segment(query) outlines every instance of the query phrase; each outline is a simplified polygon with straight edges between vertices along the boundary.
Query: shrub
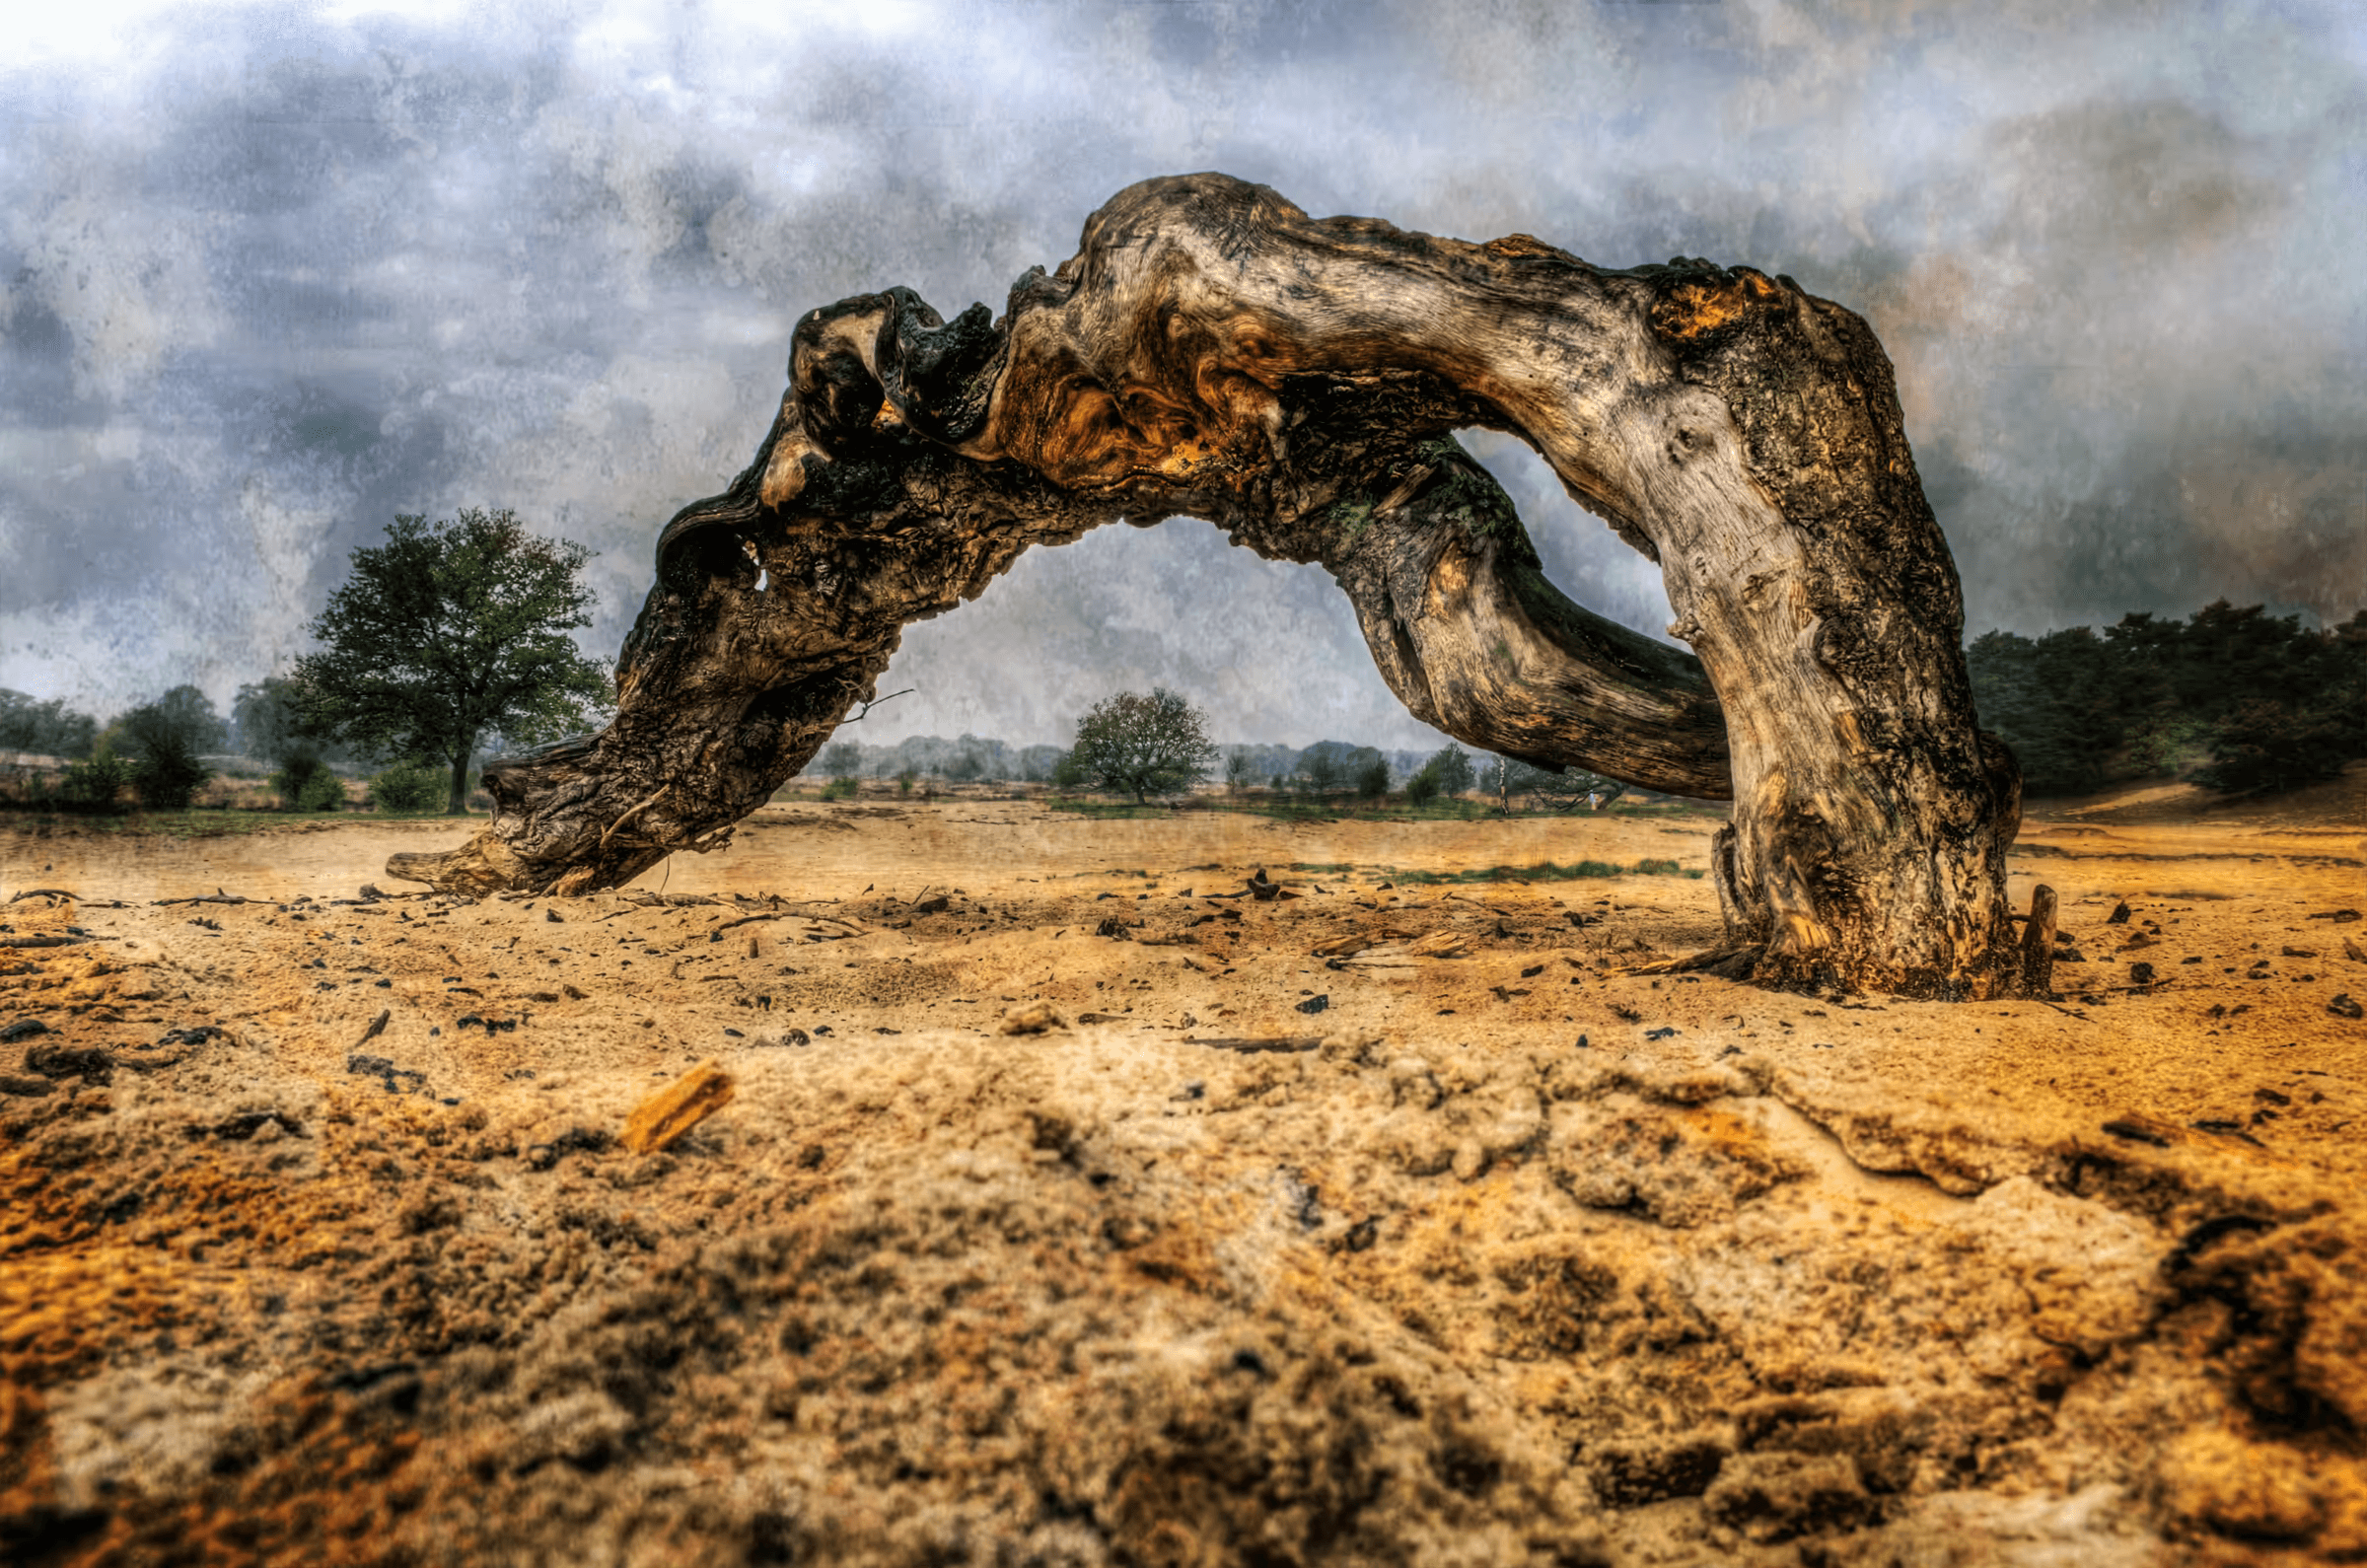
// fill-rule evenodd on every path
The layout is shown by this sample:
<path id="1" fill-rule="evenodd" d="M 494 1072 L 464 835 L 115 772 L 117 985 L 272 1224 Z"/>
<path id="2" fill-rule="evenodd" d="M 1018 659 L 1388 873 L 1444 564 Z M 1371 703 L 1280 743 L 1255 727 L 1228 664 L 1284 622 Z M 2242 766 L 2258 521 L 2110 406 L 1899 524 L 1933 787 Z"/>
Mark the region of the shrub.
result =
<path id="1" fill-rule="evenodd" d="M 1442 748 L 1425 761 L 1421 770 L 1431 776 L 1435 793 L 1453 796 L 1468 793 L 1475 787 L 1476 777 L 1470 757 L 1458 747 L 1451 745 Z"/>
<path id="2" fill-rule="evenodd" d="M 821 799 L 826 801 L 856 798 L 859 792 L 858 780 L 850 776 L 840 776 L 826 781 L 821 792 Z"/>
<path id="3" fill-rule="evenodd" d="M 300 757 L 289 759 L 271 778 L 270 783 L 280 799 L 282 810 L 301 813 L 340 810 L 345 805 L 342 781 L 319 757 Z"/>
<path id="4" fill-rule="evenodd" d="M 1416 807 L 1426 806 L 1437 798 L 1440 793 L 1440 787 L 1436 775 L 1430 767 L 1426 765 L 1408 779 L 1404 788 L 1404 796 L 1408 805 Z"/>
<path id="5" fill-rule="evenodd" d="M 0 749 L 68 757 L 87 757 L 96 744 L 99 728 L 95 717 L 66 709 L 62 698 L 38 702 L 27 694 L 0 687 Z"/>
<path id="6" fill-rule="evenodd" d="M 187 810 L 196 789 L 211 776 L 211 771 L 177 735 L 150 736 L 141 756 L 129 764 L 129 776 L 143 806 L 151 810 Z"/>
<path id="7" fill-rule="evenodd" d="M 2340 776 L 2346 762 L 2365 749 L 2359 708 L 2348 703 L 2312 700 L 2316 693 L 2296 692 L 2290 700 L 2256 698 L 2241 703 L 2222 721 L 2209 740 L 2210 762 L 2195 773 L 2196 781 L 2218 791 L 2279 790 Z"/>
<path id="8" fill-rule="evenodd" d="M 1357 795 L 1366 800 L 1378 800 L 1387 795 L 1389 784 L 1389 769 L 1386 760 L 1376 754 L 1372 759 L 1358 768 L 1353 779 Z"/>
<path id="9" fill-rule="evenodd" d="M 442 811 L 448 802 L 450 787 L 450 769 L 433 761 L 413 760 L 395 764 L 371 778 L 367 800 L 372 808 L 383 813 L 422 814 Z"/>
<path id="10" fill-rule="evenodd" d="M 101 743 L 88 760 L 70 765 L 65 771 L 58 790 L 57 803 L 66 810 L 88 812 L 112 812 L 120 810 L 120 793 L 133 781 L 131 764 L 117 755 L 105 743 Z"/>

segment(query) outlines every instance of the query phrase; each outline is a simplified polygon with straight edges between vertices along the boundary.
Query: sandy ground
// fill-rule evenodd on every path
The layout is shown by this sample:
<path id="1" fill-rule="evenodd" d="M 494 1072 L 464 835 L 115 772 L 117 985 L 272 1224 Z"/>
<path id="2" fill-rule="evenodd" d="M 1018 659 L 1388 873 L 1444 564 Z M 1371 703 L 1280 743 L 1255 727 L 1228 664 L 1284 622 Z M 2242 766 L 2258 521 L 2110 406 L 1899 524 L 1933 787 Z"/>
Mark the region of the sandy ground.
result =
<path id="1" fill-rule="evenodd" d="M 19 834 L 0 840 L 0 888 L 2 936 L 90 939 L 0 951 L 0 1549 L 7 1562 L 2050 1564 L 2367 1560 L 2367 1022 L 2365 842 L 2351 790 L 2267 817 L 2097 804 L 2033 818 L 2014 865 L 2017 896 L 2050 883 L 2080 962 L 2058 965 L 2059 1002 L 1959 1005 L 1773 994 L 1710 978 L 1620 973 L 1715 938 L 1705 817 L 1287 824 L 1236 815 L 1095 821 L 1013 801 L 781 806 L 623 893 L 564 902 L 360 896 L 391 851 L 455 842 L 447 824 L 357 824 L 190 843 Z M 663 1154 L 616 1142 L 633 1106 L 705 1060 L 733 1076 L 736 1099 Z M 1622 875 L 1422 885 L 1411 874 L 1593 860 Z M 1263 866 L 1293 896 L 1231 897 Z M 1041 1004 L 1058 1024 L 1012 1034 L 1003 1020 Z"/>

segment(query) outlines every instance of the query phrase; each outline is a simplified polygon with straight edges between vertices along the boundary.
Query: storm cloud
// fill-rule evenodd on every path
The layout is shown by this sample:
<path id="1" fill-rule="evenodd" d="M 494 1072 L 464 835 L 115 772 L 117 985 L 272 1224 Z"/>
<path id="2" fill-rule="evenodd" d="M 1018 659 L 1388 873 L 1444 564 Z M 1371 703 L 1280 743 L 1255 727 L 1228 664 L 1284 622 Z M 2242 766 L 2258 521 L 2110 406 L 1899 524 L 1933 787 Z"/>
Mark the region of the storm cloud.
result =
<path id="1" fill-rule="evenodd" d="M 1085 214 L 1138 178 L 1211 168 L 1269 183 L 1314 213 L 1358 212 L 1468 239 L 1527 231 L 1609 266 L 1698 254 L 1786 274 L 1866 314 L 1893 354 L 1919 466 L 1961 565 L 1971 626 L 2034 630 L 2230 599 L 2339 618 L 2367 601 L 2367 286 L 2356 264 L 2367 204 L 2367 26 L 2350 6 L 1613 4 L 862 4 L 64 8 L 31 22 L 0 69 L 0 684 L 108 711 L 188 679 L 217 696 L 285 665 L 349 558 L 396 514 L 498 505 L 593 547 L 603 612 L 585 647 L 611 655 L 647 590 L 656 529 L 748 462 L 778 396 L 791 322 L 813 305 L 903 282 L 948 314 L 1070 253 Z M 910 630 L 863 739 L 969 730 L 1021 743 L 1063 739 L 1084 705 L 1119 686 L 1165 683 L 1207 705 L 1224 740 L 1419 745 L 1425 736 L 1374 675 L 1345 604 L 1318 570 L 1263 563 L 1181 519 L 1031 554 L 979 602 Z M 1657 634 L 1668 616 L 1655 569 L 1569 502 L 1525 448 L 1481 436 L 1562 587 L 1600 611 Z"/>

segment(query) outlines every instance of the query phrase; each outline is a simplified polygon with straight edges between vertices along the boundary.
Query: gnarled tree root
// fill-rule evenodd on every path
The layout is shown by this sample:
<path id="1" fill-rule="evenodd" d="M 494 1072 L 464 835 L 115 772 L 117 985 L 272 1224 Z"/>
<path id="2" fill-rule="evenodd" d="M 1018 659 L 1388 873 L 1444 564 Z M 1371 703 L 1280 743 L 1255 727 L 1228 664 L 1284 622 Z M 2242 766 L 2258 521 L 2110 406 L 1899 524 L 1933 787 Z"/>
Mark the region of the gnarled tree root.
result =
<path id="1" fill-rule="evenodd" d="M 1781 279 L 1696 261 L 1607 271 L 1522 235 L 1477 246 L 1349 217 L 1315 221 L 1265 187 L 1209 175 L 1144 181 L 1092 215 L 1076 257 L 1020 279 L 999 321 L 977 305 L 948 323 L 907 289 L 857 297 L 810 314 L 796 327 L 787 394 L 753 462 L 722 495 L 685 508 L 659 538 L 657 582 L 619 660 L 617 716 L 608 730 L 488 767 L 494 821 L 462 850 L 391 861 L 390 873 L 457 891 L 581 891 L 619 885 L 677 849 L 710 849 L 809 760 L 852 706 L 869 700 L 905 624 L 974 598 L 1030 544 L 1065 542 L 1106 522 L 1203 517 L 1268 558 L 1322 564 L 1350 598 L 1380 672 L 1415 715 L 1471 745 L 1546 765 L 1583 767 L 1650 789 L 1737 802 L 1714 869 L 1734 947 L 1756 947 L 1757 978 L 1945 995 L 1991 995 L 2020 983 L 2002 878 L 2019 806 L 2011 756 L 1973 727 L 1954 568 L 1913 471 L 1886 357 L 1859 318 Z M 1509 500 L 1452 436 L 1470 425 L 1514 431 L 1541 451 L 1573 494 L 1661 563 L 1687 656 L 1599 618 L 1553 590 Z"/>

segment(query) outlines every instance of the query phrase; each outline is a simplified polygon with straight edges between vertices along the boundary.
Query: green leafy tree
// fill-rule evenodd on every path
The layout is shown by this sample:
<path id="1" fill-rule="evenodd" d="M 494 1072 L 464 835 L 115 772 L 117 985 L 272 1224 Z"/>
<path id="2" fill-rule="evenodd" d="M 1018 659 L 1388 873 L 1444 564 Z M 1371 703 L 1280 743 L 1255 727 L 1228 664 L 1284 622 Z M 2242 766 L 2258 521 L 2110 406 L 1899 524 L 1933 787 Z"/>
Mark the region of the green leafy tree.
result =
<path id="1" fill-rule="evenodd" d="M 235 742 L 243 754 L 267 760 L 275 765 L 269 780 L 285 812 L 340 811 L 344 804 L 343 786 L 333 764 L 357 761 L 351 749 L 318 728 L 304 713 L 302 685 L 287 677 L 271 676 L 258 682 L 242 685 L 234 699 L 232 714 Z M 442 804 L 441 762 L 406 759 L 380 773 L 372 782 L 370 800 L 378 810 L 419 812 Z M 392 787 L 402 799 L 415 801 L 420 768 L 433 769 L 435 802 L 397 807 L 388 804 L 387 790 Z"/>
<path id="2" fill-rule="evenodd" d="M 1354 778 L 1354 786 L 1358 797 L 1369 801 L 1379 800 L 1388 793 L 1390 781 L 1388 762 L 1377 752 L 1357 768 Z"/>
<path id="3" fill-rule="evenodd" d="M 300 756 L 292 759 L 270 777 L 270 783 L 280 799 L 282 810 L 299 813 L 317 813 L 342 810 L 345 803 L 343 782 L 335 772 L 317 756 Z M 441 766 L 430 763 L 437 771 L 440 782 Z"/>
<path id="4" fill-rule="evenodd" d="M 820 797 L 825 800 L 851 799 L 859 794 L 858 775 L 862 760 L 860 745 L 850 742 L 834 742 L 824 749 L 819 759 L 821 770 L 826 778 Z"/>
<path id="5" fill-rule="evenodd" d="M 1253 765 L 1250 755 L 1245 751 L 1236 750 L 1227 756 L 1224 773 L 1227 790 L 1231 793 L 1238 794 L 1251 785 L 1253 773 Z"/>
<path id="6" fill-rule="evenodd" d="M 315 759 L 323 765 L 352 767 L 377 758 L 366 758 L 309 723 L 302 700 L 303 688 L 291 677 L 275 675 L 240 687 L 232 703 L 232 743 L 244 756 L 262 759 L 282 768 L 301 758 Z"/>
<path id="7" fill-rule="evenodd" d="M 1980 722 L 2005 740 L 2021 763 L 2026 791 L 2036 796 L 2082 794 L 2098 788 L 2112 776 L 2111 763 L 2129 725 L 2122 703 L 2139 685 L 2114 664 L 2113 645 L 2082 626 L 2051 632 L 2035 640 L 2003 631 L 1988 632 L 1968 647 L 1967 660 Z M 2149 640 L 2124 644 L 2127 648 L 2151 647 Z"/>
<path id="8" fill-rule="evenodd" d="M 2131 612 L 2099 637 L 2081 626 L 2033 639 L 1995 630 L 1972 642 L 1966 655 L 1981 721 L 2014 748 L 2032 796 L 2087 793 L 2110 783 L 2190 769 L 2195 781 L 2222 790 L 2277 789 L 2334 776 L 2367 747 L 2367 618 L 2324 631 L 2305 630 L 2297 616 L 2272 617 L 2259 606 L 2238 607 L 2223 599 L 2181 620 Z"/>
<path id="9" fill-rule="evenodd" d="M 1219 751 L 1205 733 L 1204 717 L 1178 694 L 1155 686 L 1150 694 L 1123 692 L 1095 705 L 1080 722 L 1071 755 L 1082 775 L 1103 789 L 1132 794 L 1142 804 L 1152 794 L 1179 794 L 1211 771 Z"/>
<path id="10" fill-rule="evenodd" d="M 123 714 L 108 727 L 108 737 L 130 765 L 131 779 L 143 805 L 151 809 L 184 810 L 211 772 L 201 756 L 219 750 L 226 742 L 226 727 L 208 697 L 196 686 L 183 684 Z"/>
<path id="11" fill-rule="evenodd" d="M 118 717 L 108 728 L 120 741 L 127 740 L 136 748 L 170 744 L 197 755 L 217 752 L 227 742 L 227 728 L 210 699 L 199 687 L 182 683 L 153 701 L 139 705 Z"/>
<path id="12" fill-rule="evenodd" d="M 2338 777 L 2348 762 L 2367 755 L 2367 609 L 2322 634 L 2302 631 L 2295 622 L 2285 626 L 2284 651 L 2273 667 L 2277 678 L 2258 681 L 2214 723 L 2208 742 L 2209 761 L 2193 775 L 2199 783 L 2225 791 L 2281 789 Z"/>
<path id="13" fill-rule="evenodd" d="M 442 765 L 433 759 L 398 763 L 380 772 L 370 782 L 368 800 L 373 809 L 386 814 L 421 814 L 433 811 L 445 803 L 447 784 Z M 339 786 L 338 794 L 341 805 L 342 790 Z M 334 781 L 324 768 L 323 773 Z"/>
<path id="14" fill-rule="evenodd" d="M 583 657 L 567 632 L 589 624 L 593 594 L 579 579 L 591 552 L 578 544 L 532 535 L 511 512 L 470 509 L 444 523 L 398 514 L 383 545 L 355 550 L 351 574 L 311 628 L 323 650 L 298 660 L 293 676 L 304 725 L 380 755 L 438 758 L 449 765 L 448 815 L 465 815 L 470 756 L 489 736 L 531 744 L 594 726 L 610 698 L 610 680 L 602 666 Z"/>
<path id="15" fill-rule="evenodd" d="M 1428 757 L 1415 775 L 1425 780 L 1422 799 L 1426 800 L 1441 795 L 1453 797 L 1469 793 L 1476 784 L 1475 770 L 1470 755 L 1451 744 Z"/>
<path id="16" fill-rule="evenodd" d="M 58 802 L 69 810 L 104 813 L 120 811 L 122 791 L 134 783 L 134 765 L 116 754 L 108 741 L 97 741 L 88 759 L 73 763 L 66 769 L 59 788 Z"/>
<path id="17" fill-rule="evenodd" d="M 28 694 L 0 687 L 0 750 L 82 759 L 90 755 L 99 736 L 99 726 L 94 716 L 68 709 L 61 698 L 38 702 Z"/>
<path id="18" fill-rule="evenodd" d="M 1320 795 L 1334 793 L 1342 787 L 1346 774 L 1340 757 L 1335 749 L 1320 745 L 1308 748 L 1301 758 L 1299 772 L 1309 793 Z"/>

